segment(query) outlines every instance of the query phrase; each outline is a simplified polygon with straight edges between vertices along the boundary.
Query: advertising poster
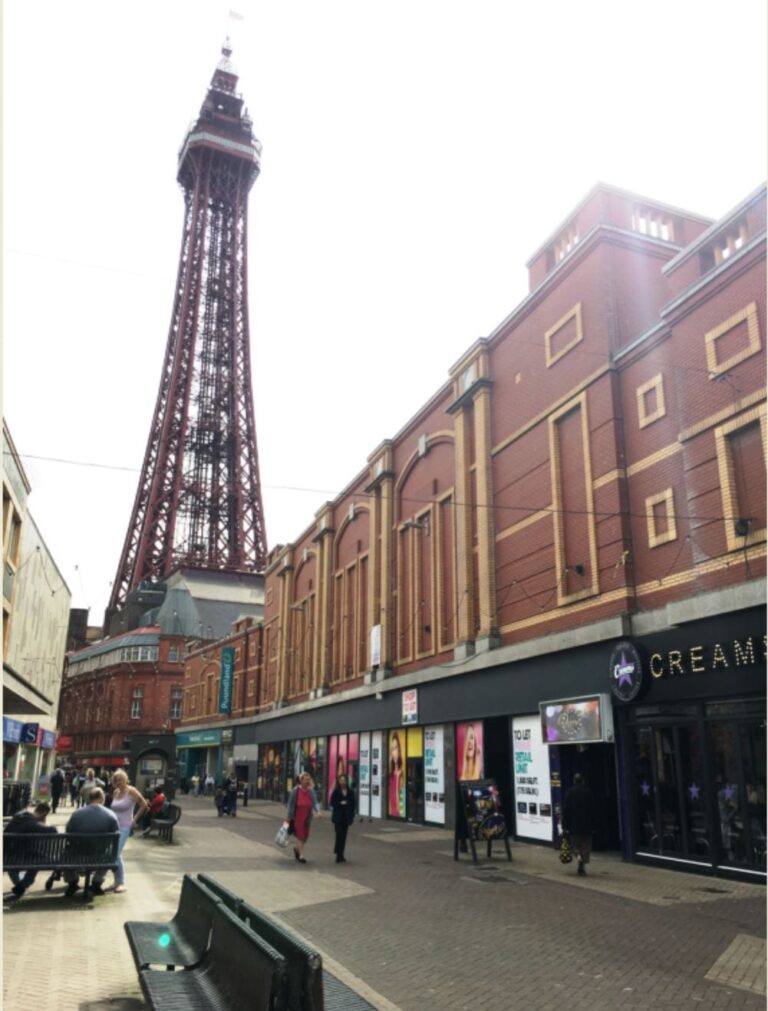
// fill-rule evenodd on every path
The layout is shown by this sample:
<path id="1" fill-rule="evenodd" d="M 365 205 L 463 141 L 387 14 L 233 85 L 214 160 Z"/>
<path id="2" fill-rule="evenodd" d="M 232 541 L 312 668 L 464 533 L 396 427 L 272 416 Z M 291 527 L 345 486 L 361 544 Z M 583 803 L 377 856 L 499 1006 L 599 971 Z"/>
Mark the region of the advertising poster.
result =
<path id="1" fill-rule="evenodd" d="M 406 818 L 406 747 L 405 732 L 401 730 L 396 730 L 389 733 L 388 761 L 387 766 L 388 813 L 391 817 Z"/>
<path id="2" fill-rule="evenodd" d="M 360 816 L 370 817 L 371 811 L 371 733 L 362 733 L 360 737 L 359 752 L 359 776 L 358 807 Z"/>
<path id="3" fill-rule="evenodd" d="M 462 782 L 461 791 L 468 831 L 471 838 L 477 841 L 484 841 L 507 838 L 506 820 L 503 813 L 499 791 L 494 780 Z"/>
<path id="4" fill-rule="evenodd" d="M 484 775 L 483 758 L 483 724 L 481 720 L 456 724 L 457 746 L 457 778 L 461 781 L 482 779 Z"/>
<path id="5" fill-rule="evenodd" d="M 542 739 L 541 723 L 537 715 L 513 719 L 513 754 L 516 825 L 517 835 L 544 841 L 551 841 L 553 828 L 550 777 L 549 749 Z"/>
<path id="6" fill-rule="evenodd" d="M 442 727 L 434 727 L 424 729 L 424 761 L 425 821 L 438 824 L 445 824 L 445 793 L 444 770 L 444 731 Z"/>
<path id="7" fill-rule="evenodd" d="M 326 804 L 330 803 L 330 796 L 333 790 L 335 783 L 335 777 L 337 773 L 339 756 L 338 751 L 338 743 L 339 739 L 337 736 L 329 737 L 328 746 L 328 753 L 329 773 L 328 778 Z"/>
<path id="8" fill-rule="evenodd" d="M 371 816 L 378 818 L 383 817 L 382 791 L 384 760 L 383 752 L 384 742 L 384 736 L 382 731 L 374 731 L 371 736 L 371 771 L 370 775 L 371 785 Z"/>

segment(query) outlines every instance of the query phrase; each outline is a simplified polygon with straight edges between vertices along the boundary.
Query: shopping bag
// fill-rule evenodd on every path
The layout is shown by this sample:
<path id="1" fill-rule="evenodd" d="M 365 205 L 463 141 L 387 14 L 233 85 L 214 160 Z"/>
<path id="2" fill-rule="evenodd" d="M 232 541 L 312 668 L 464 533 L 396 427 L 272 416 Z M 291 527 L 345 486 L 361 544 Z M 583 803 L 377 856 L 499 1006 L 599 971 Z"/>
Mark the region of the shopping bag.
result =
<path id="1" fill-rule="evenodd" d="M 573 856 L 570 839 L 567 833 L 563 833 L 560 844 L 559 858 L 562 863 L 565 864 L 572 862 Z"/>
<path id="2" fill-rule="evenodd" d="M 280 827 L 275 838 L 275 844 L 283 849 L 289 845 L 288 823 L 283 823 Z"/>

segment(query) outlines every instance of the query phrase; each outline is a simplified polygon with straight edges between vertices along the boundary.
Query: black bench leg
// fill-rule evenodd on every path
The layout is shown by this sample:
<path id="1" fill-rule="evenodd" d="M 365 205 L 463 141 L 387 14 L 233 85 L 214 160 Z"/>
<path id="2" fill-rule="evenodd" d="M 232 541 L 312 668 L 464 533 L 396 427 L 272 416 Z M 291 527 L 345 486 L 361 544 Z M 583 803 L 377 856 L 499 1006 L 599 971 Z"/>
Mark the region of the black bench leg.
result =
<path id="1" fill-rule="evenodd" d="M 91 885 L 90 886 L 91 873 L 93 872 L 86 870 L 85 875 L 83 897 L 84 901 L 87 901 Z"/>

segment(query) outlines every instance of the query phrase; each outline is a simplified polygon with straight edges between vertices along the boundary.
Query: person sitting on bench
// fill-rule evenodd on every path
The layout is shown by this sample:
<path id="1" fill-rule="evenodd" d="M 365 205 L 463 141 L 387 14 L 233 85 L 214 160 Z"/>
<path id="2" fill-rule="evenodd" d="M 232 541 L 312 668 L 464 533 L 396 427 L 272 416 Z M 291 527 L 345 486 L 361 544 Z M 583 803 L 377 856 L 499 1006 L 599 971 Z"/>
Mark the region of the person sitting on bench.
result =
<path id="1" fill-rule="evenodd" d="M 152 818 L 158 818 L 162 816 L 165 807 L 167 803 L 167 799 L 163 791 L 162 787 L 157 787 L 149 804 L 148 810 L 143 815 L 141 821 L 142 834 L 145 838 L 150 832 Z"/>
<path id="2" fill-rule="evenodd" d="M 114 833 L 119 832 L 117 817 L 112 811 L 104 806 L 105 795 L 101 787 L 92 787 L 89 793 L 87 805 L 77 810 L 70 816 L 65 829 L 67 834 L 87 834 Z M 102 885 L 107 873 L 106 869 L 97 869 L 94 873 L 90 889 L 93 895 L 104 895 Z M 77 891 L 79 876 L 76 870 L 64 870 L 64 879 L 69 883 L 64 895 L 70 897 Z"/>
<path id="3" fill-rule="evenodd" d="M 57 829 L 53 826 L 45 825 L 46 819 L 51 809 L 47 803 L 41 802 L 36 805 L 33 811 L 22 811 L 16 814 L 7 825 L 4 831 L 13 834 L 44 833 L 56 833 Z M 37 871 L 9 869 L 8 873 L 13 883 L 13 895 L 17 898 L 21 898 L 25 892 L 34 882 L 37 875 Z"/>

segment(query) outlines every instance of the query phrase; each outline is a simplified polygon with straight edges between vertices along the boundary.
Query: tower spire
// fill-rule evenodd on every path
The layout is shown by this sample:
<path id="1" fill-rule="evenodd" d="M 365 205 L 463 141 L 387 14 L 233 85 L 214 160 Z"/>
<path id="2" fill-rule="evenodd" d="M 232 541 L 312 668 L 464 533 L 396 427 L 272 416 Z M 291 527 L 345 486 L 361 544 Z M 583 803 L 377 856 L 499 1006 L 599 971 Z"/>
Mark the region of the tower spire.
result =
<path id="1" fill-rule="evenodd" d="M 259 173 L 261 148 L 237 89 L 238 77 L 230 58 L 232 50 L 227 38 L 199 114 L 187 132 L 179 154 L 177 179 L 184 193 L 185 215 L 172 316 L 156 405 L 139 484 L 107 615 L 122 607 L 128 593 L 144 580 L 165 578 L 179 564 L 224 571 L 262 572 L 266 563 L 266 544 L 253 407 L 247 296 L 247 203 L 249 190 Z"/>

